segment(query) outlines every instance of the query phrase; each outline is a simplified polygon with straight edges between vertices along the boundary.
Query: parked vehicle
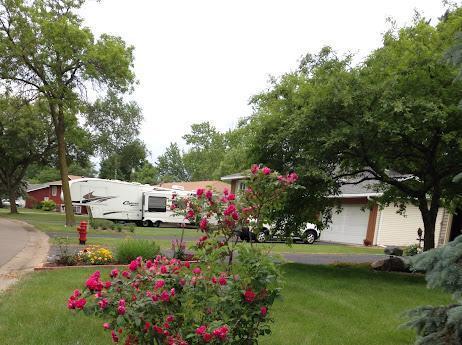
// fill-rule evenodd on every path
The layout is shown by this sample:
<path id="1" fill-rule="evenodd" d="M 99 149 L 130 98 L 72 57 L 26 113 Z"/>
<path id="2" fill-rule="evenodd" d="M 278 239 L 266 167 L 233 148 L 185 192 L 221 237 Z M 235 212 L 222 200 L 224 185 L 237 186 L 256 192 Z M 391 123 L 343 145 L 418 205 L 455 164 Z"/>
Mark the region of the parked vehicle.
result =
<path id="1" fill-rule="evenodd" d="M 106 219 L 116 222 L 134 222 L 145 227 L 154 226 L 158 227 L 163 223 L 184 223 L 186 222 L 183 216 L 175 214 L 171 209 L 172 204 L 174 204 L 176 199 L 195 194 L 194 193 L 178 189 L 171 189 L 114 180 L 109 180 L 94 178 L 84 178 L 70 181 L 71 198 L 74 205 L 86 205 L 90 210 L 93 218 Z"/>
<path id="2" fill-rule="evenodd" d="M 22 199 L 17 199 L 16 202 L 15 201 L 17 207 L 21 208 L 25 207 L 25 201 Z M 9 208 L 10 206 L 11 205 L 9 200 L 3 199 L 2 200 L 2 204 L 4 208 Z"/>
<path id="3" fill-rule="evenodd" d="M 254 233 L 251 228 L 242 229 L 237 235 L 241 240 L 246 241 L 250 241 L 250 240 L 261 243 L 266 242 L 272 240 L 280 240 L 283 234 L 281 230 L 275 229 L 273 225 L 265 224 L 262 230 L 257 234 Z M 297 241 L 301 241 L 307 244 L 312 244 L 320 238 L 321 233 L 317 228 L 315 224 L 307 223 L 305 229 L 299 234 L 294 234 L 291 236 L 293 240 Z"/>

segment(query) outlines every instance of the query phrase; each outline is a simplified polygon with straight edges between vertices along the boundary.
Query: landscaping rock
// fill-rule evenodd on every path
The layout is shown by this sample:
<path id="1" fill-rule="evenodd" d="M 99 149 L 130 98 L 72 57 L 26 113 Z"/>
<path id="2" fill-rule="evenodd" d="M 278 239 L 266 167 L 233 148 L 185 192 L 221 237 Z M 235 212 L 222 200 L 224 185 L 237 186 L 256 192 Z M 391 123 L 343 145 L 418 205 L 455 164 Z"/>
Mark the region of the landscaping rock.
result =
<path id="1" fill-rule="evenodd" d="M 403 255 L 403 250 L 401 248 L 397 247 L 387 247 L 384 249 L 384 253 L 388 255 L 401 256 Z"/>
<path id="2" fill-rule="evenodd" d="M 382 271 L 386 271 L 391 272 L 389 271 L 402 272 L 409 272 L 409 266 L 405 260 L 401 257 L 395 256 L 390 256 L 389 258 L 376 261 L 371 264 L 371 267 L 375 270 Z"/>

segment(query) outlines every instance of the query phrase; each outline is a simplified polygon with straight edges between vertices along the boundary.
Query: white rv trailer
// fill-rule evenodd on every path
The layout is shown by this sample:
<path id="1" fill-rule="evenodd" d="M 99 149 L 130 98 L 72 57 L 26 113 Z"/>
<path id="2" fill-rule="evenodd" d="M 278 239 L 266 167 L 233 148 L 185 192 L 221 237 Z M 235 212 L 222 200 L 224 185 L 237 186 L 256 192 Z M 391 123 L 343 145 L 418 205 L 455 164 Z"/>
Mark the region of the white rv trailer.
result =
<path id="1" fill-rule="evenodd" d="M 90 208 L 91 214 L 94 218 L 106 219 L 114 221 L 135 222 L 144 226 L 160 226 L 161 223 L 185 223 L 186 221 L 183 216 L 175 214 L 170 208 L 175 199 L 193 195 L 195 193 L 177 189 L 169 189 L 136 183 L 125 182 L 116 180 L 110 180 L 95 178 L 84 178 L 70 181 L 71 198 L 74 205 L 84 205 Z"/>

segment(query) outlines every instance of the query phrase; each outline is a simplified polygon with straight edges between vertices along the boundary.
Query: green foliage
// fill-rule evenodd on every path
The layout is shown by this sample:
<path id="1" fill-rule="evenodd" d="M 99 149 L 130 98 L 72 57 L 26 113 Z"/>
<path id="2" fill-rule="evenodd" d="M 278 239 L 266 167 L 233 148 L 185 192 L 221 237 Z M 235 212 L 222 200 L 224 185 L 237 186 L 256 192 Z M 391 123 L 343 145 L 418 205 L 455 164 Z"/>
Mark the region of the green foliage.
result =
<path id="1" fill-rule="evenodd" d="M 71 226 L 74 219 L 67 179 L 68 169 L 66 146 L 66 135 L 80 140 L 81 147 L 91 143 L 78 126 L 76 115 L 81 111 L 86 99 L 88 88 L 111 90 L 122 93 L 130 91 L 135 81 L 133 70 L 133 48 L 129 46 L 119 37 L 103 34 L 96 39 L 89 28 L 83 25 L 83 20 L 78 13 L 86 0 L 45 0 L 37 1 L 15 0 L 1 0 L 0 5 L 0 86 L 5 89 L 21 97 L 32 99 L 42 98 L 46 105 L 50 122 L 54 128 L 58 147 L 58 162 L 60 167 L 66 210 L 66 223 Z M 80 155 L 80 150 L 74 150 L 75 155 Z"/>
<path id="2" fill-rule="evenodd" d="M 149 185 L 157 184 L 159 181 L 159 169 L 147 161 L 144 161 L 141 167 L 135 171 L 132 177 L 132 181 L 137 182 L 144 184 L 151 184 Z"/>
<path id="3" fill-rule="evenodd" d="M 185 167 L 193 181 L 216 179 L 220 178 L 218 171 L 221 162 L 224 158 L 226 154 L 226 147 L 224 135 L 216 130 L 209 122 L 198 123 L 191 126 L 191 132 L 183 136 L 183 138 L 190 147 L 188 151 L 183 156 Z"/>
<path id="4" fill-rule="evenodd" d="M 92 229 L 99 229 L 106 230 L 111 228 L 114 224 L 112 221 L 105 219 L 100 219 L 90 218 L 89 222 Z"/>
<path id="5" fill-rule="evenodd" d="M 111 179 L 115 179 L 127 181 L 132 181 L 133 179 L 134 171 L 144 166 L 147 152 L 146 148 L 144 143 L 137 139 L 134 141 L 123 146 L 118 153 L 113 154 L 101 162 L 99 176 L 100 178 Z"/>
<path id="6" fill-rule="evenodd" d="M 110 89 L 105 98 L 96 100 L 95 102 L 87 107 L 85 114 L 86 126 L 91 132 L 100 155 L 106 157 L 118 152 L 135 141 L 139 133 L 139 128 L 143 119 L 139 106 L 134 101 L 126 103 L 117 93 Z"/>
<path id="7" fill-rule="evenodd" d="M 171 143 L 167 148 L 164 154 L 160 155 L 156 164 L 159 172 L 160 180 L 164 182 L 181 181 L 190 181 L 190 176 L 186 169 L 180 149 L 176 143 Z"/>
<path id="8" fill-rule="evenodd" d="M 46 162 L 51 151 L 55 149 L 54 134 L 50 128 L 49 120 L 41 102 L 37 102 L 29 104 L 18 98 L 11 97 L 10 95 L 5 94 L 0 96 L 0 185 L 1 193 L 7 195 L 10 199 L 14 200 L 25 191 L 24 179 L 27 170 L 30 165 L 38 163 Z"/>
<path id="9" fill-rule="evenodd" d="M 409 259 L 412 266 L 415 270 L 426 271 L 426 278 L 429 288 L 444 290 L 453 294 L 454 299 L 458 300 L 456 304 L 435 307 L 429 306 L 420 307 L 409 312 L 409 316 L 411 320 L 407 323 L 407 326 L 416 330 L 418 337 L 415 345 L 456 345 L 462 343 L 462 305 L 460 299 L 462 292 L 462 236 L 459 236 L 453 241 L 442 247 L 420 254 Z"/>
<path id="10" fill-rule="evenodd" d="M 115 251 L 115 258 L 118 263 L 128 264 L 133 260 L 140 256 L 146 259 L 151 259 L 156 257 L 160 252 L 160 246 L 153 241 L 148 240 L 132 239 L 127 238 L 117 244 Z"/>
<path id="11" fill-rule="evenodd" d="M 56 210 L 56 203 L 52 200 L 44 200 L 40 202 L 40 209 L 44 211 L 52 211 Z"/>
<path id="12" fill-rule="evenodd" d="M 420 253 L 421 252 L 421 248 L 417 245 L 415 244 L 413 244 L 408 246 L 403 249 L 403 255 L 406 256 L 414 256 Z"/>
<path id="13" fill-rule="evenodd" d="M 375 181 L 377 191 L 385 193 L 378 201 L 383 204 L 396 203 L 405 206 L 408 202 L 420 208 L 425 229 L 425 249 L 433 248 L 436 217 L 439 208 L 460 197 L 461 187 L 451 182 L 452 178 L 462 170 L 462 110 L 459 105 L 462 88 L 462 80 L 456 80 L 457 68 L 443 60 L 444 53 L 453 43 L 453 35 L 462 29 L 462 13 L 457 9 L 435 27 L 422 18 L 417 17 L 412 25 L 387 32 L 384 36 L 384 44 L 367 57 L 362 64 L 353 66 L 351 56 L 339 57 L 331 48 L 325 47 L 316 55 L 306 55 L 298 70 L 274 81 L 271 90 L 253 98 L 256 113 L 253 119 L 255 134 L 251 152 L 255 161 L 262 162 L 280 171 L 296 170 L 300 176 L 300 184 L 306 187 L 306 192 L 298 191 L 298 198 L 292 199 L 289 205 L 294 207 L 294 220 L 298 209 L 295 200 L 301 200 L 300 206 L 308 211 L 301 213 L 308 219 L 319 196 L 334 195 L 342 184 Z"/>

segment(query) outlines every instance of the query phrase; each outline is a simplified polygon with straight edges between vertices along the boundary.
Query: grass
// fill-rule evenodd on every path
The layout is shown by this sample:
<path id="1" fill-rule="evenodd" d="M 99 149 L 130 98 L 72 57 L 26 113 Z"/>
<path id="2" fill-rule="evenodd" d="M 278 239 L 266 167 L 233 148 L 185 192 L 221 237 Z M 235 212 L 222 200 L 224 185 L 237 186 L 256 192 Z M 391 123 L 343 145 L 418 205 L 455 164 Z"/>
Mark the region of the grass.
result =
<path id="1" fill-rule="evenodd" d="M 88 244 L 97 244 L 112 247 L 127 237 L 138 236 L 147 236 L 155 241 L 164 249 L 171 247 L 171 240 L 164 237 L 180 238 L 182 229 L 178 228 L 150 228 L 136 227 L 134 233 L 127 231 L 121 233 L 111 230 L 89 230 Z M 375 247 L 352 246 L 333 244 L 321 244 L 307 245 L 298 243 L 291 246 L 281 243 L 271 243 L 267 244 L 257 244 L 271 247 L 273 252 L 278 253 L 307 254 L 382 254 L 384 249 Z M 59 232 L 64 236 L 76 233 L 75 227 L 64 227 L 64 214 L 53 212 L 46 212 L 38 210 L 20 209 L 20 213 L 15 215 L 9 214 L 7 209 L 0 209 L 0 217 L 4 217 L 21 220 L 29 223 L 38 229 L 45 232 Z M 184 238 L 186 242 L 192 242 L 202 235 L 197 229 L 185 229 Z M 99 238 L 91 237 L 92 234 L 104 234 L 115 238 Z M 85 220 L 89 220 L 87 216 L 76 216 L 76 221 Z M 75 243 L 76 239 L 70 238 L 69 243 Z M 57 241 L 51 238 L 51 244 Z"/>
<path id="2" fill-rule="evenodd" d="M 408 345 L 413 343 L 415 337 L 412 331 L 398 327 L 403 323 L 402 313 L 413 307 L 430 304 L 436 305 L 450 303 L 450 297 L 438 291 L 426 290 L 423 277 L 374 272 L 362 267 L 308 266 L 297 264 L 287 264 L 283 266 L 286 282 L 282 292 L 283 299 L 278 300 L 270 311 L 276 322 L 272 326 L 273 334 L 261 339 L 260 345 L 279 345 L 283 344 L 304 345 L 312 344 L 321 345 Z M 11 290 L 0 296 L 0 338 L 2 343 L 13 345 L 64 345 L 68 344 L 97 345 L 111 344 L 110 335 L 104 333 L 102 327 L 103 320 L 70 312 L 66 308 L 66 299 L 74 289 L 81 287 L 86 278 L 93 270 L 79 269 L 62 270 L 32 273 Z"/>

